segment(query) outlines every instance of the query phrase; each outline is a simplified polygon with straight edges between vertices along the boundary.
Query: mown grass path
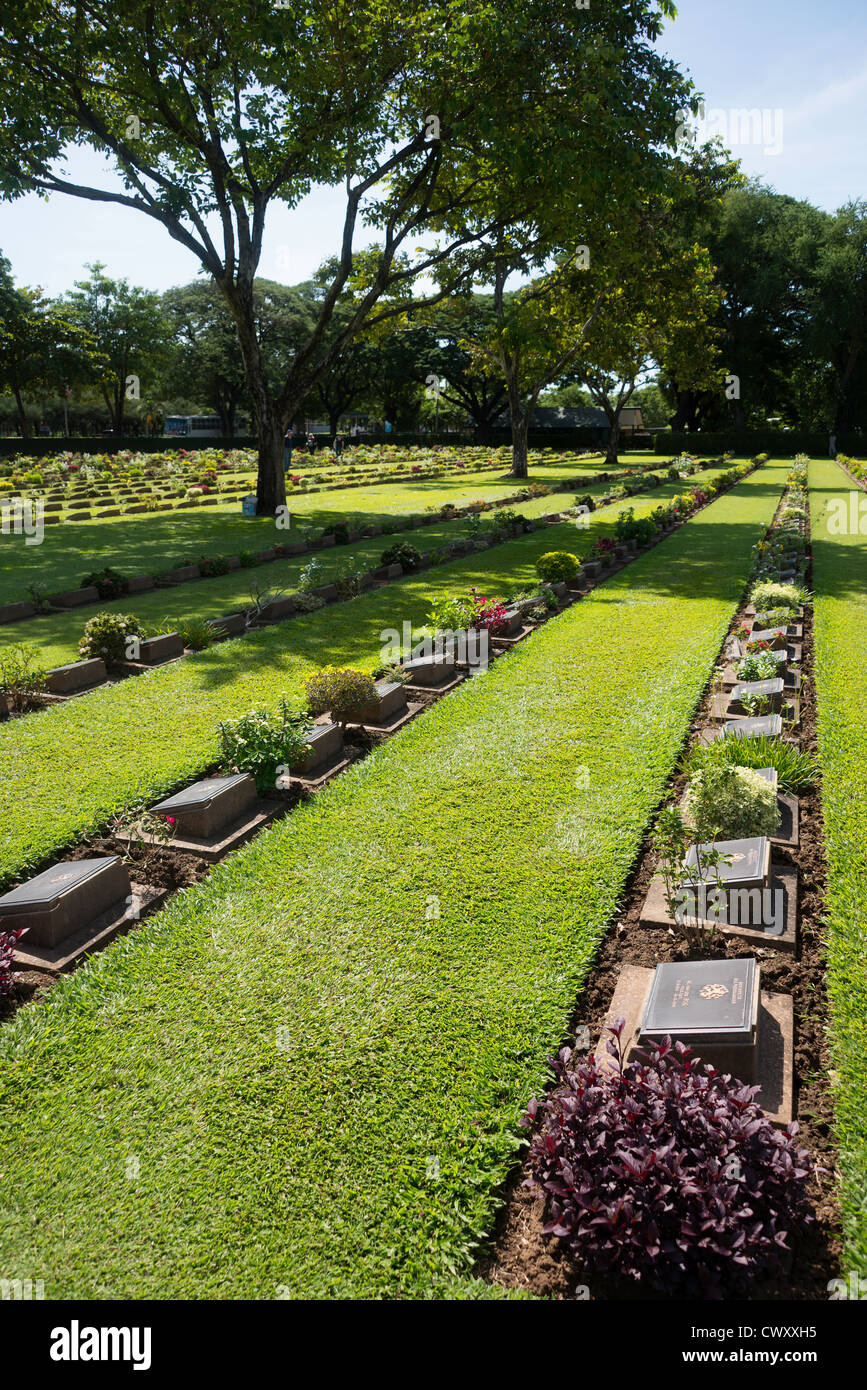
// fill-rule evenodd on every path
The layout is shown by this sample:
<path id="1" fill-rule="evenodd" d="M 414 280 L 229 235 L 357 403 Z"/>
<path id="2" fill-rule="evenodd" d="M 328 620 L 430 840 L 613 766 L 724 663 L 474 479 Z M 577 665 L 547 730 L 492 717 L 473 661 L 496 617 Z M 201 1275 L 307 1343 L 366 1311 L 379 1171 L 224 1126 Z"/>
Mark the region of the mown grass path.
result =
<path id="1" fill-rule="evenodd" d="M 448 699 L 81 970 L 4 1029 L 0 1153 L 6 1174 L 0 1220 L 0 1265 L 6 1277 L 45 1278 L 46 1297 L 244 1298 L 489 1295 L 467 1272 L 492 1226 L 500 1184 L 519 1152 L 517 1122 L 526 1100 L 547 1081 L 546 1056 L 560 1041 L 574 1000 L 669 774 L 749 572 L 752 547 L 773 517 L 786 469 L 771 464 Z"/>
<path id="2" fill-rule="evenodd" d="M 27 599 L 27 585 L 43 585 L 50 594 L 79 586 L 84 575 L 110 565 L 128 576 L 158 572 L 189 558 L 262 550 L 287 537 L 287 531 L 277 531 L 273 517 L 243 518 L 238 500 L 212 507 L 149 513 L 46 526 L 42 545 L 27 545 L 22 535 L 0 533 L 0 604 Z M 340 523 L 362 527 L 389 517 L 406 516 L 449 501 L 460 507 L 476 499 L 495 500 L 520 490 L 521 482 L 508 477 L 508 468 L 478 473 L 455 471 L 440 477 L 419 480 L 408 477 L 390 482 L 366 482 L 363 487 L 292 495 L 287 499 L 294 525 L 319 530 Z M 531 469 L 531 481 L 551 484 L 604 470 L 602 458 L 541 463 L 538 453 Z M 624 469 L 637 465 L 637 456 L 626 455 L 620 464 Z"/>
<path id="3" fill-rule="evenodd" d="M 826 855 L 828 864 L 827 949 L 837 1141 L 839 1145 L 845 1244 L 843 1271 L 855 1270 L 867 1278 L 867 496 L 831 461 L 812 462 L 809 472 L 812 534 L 816 679 Z M 850 511 L 849 497 L 853 495 L 858 510 Z"/>

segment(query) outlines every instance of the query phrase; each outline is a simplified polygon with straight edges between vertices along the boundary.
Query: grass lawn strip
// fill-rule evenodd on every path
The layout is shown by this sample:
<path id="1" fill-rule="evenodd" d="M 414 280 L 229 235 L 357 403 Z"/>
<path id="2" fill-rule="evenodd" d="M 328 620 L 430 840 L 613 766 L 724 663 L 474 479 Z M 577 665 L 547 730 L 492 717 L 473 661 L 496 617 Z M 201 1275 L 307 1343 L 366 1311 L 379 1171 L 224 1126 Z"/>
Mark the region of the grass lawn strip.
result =
<path id="1" fill-rule="evenodd" d="M 491 595 L 536 584 L 535 560 L 548 549 L 589 549 L 596 537 L 611 533 L 617 510 L 591 514 L 587 531 L 564 523 L 403 580 L 352 600 L 225 643 L 148 673 L 49 709 L 0 724 L 0 758 L 5 773 L 0 809 L 0 885 L 83 834 L 102 826 L 110 815 L 140 797 L 159 798 L 211 766 L 218 753 L 217 721 L 236 716 L 257 703 L 273 705 L 280 693 L 297 698 L 310 671 L 326 664 L 373 664 L 379 651 L 381 630 L 425 623 L 432 599 L 477 585 Z M 685 486 L 671 483 L 634 502 L 637 517 Z"/>
<path id="2" fill-rule="evenodd" d="M 283 1290 L 301 1297 L 491 1294 L 464 1275 L 490 1229 L 501 1183 L 517 1155 L 517 1117 L 547 1079 L 546 1056 L 560 1040 L 576 993 L 663 790 L 750 568 L 752 546 L 772 518 L 786 469 L 771 464 L 484 674 L 470 682 L 131 934 L 57 986 L 44 1003 L 22 1011 L 3 1033 L 6 1170 L 16 1172 L 0 1226 L 0 1263 L 7 1277 L 44 1277 L 47 1297 L 272 1298 Z M 125 1178 L 129 1155 L 139 1158 L 139 1178 Z"/>
<path id="3" fill-rule="evenodd" d="M 848 502 L 853 491 L 864 515 L 867 511 L 861 490 L 830 460 L 810 464 L 815 650 L 819 746 L 822 766 L 825 845 L 828 867 L 828 987 L 832 1017 L 831 1042 L 835 1073 L 836 1136 L 839 1148 L 845 1245 L 844 1272 L 852 1270 L 867 1278 L 867 721 L 867 665 L 867 534 L 832 534 L 828 523 L 839 509 L 828 506 L 836 498 Z"/>
<path id="4" fill-rule="evenodd" d="M 64 613 L 0 626 L 0 646 L 26 642 L 39 646 L 41 660 L 47 668 L 79 660 L 78 645 L 86 622 L 99 611 L 132 612 L 144 622 L 173 625 L 189 618 L 218 618 L 251 605 L 253 585 L 288 591 L 295 589 L 301 571 L 311 560 L 310 554 L 177 587 L 128 596 Z M 322 566 L 321 583 L 331 582 L 349 560 L 357 563 L 362 570 L 377 568 L 385 549 L 405 540 L 421 551 L 431 551 L 468 533 L 466 518 L 429 526 L 420 530 L 410 529 L 319 552 L 316 556 Z M 697 473 L 684 482 L 667 484 L 646 493 L 610 504 L 599 517 L 590 516 L 591 530 L 574 528 L 567 548 L 578 554 L 585 554 L 598 536 L 610 534 L 619 511 L 631 504 L 639 516 L 653 509 L 656 504 L 725 469 L 716 467 Z M 569 498 L 550 496 L 531 499 L 511 509 L 534 519 L 570 502 Z M 605 483 L 586 487 L 591 496 L 603 496 L 607 490 Z"/>
<path id="5" fill-rule="evenodd" d="M 276 530 L 274 517 L 242 518 L 238 501 L 226 502 L 219 506 L 162 513 L 149 513 L 46 527 L 42 545 L 26 545 L 22 535 L 0 535 L 0 604 L 27 599 L 28 584 L 44 585 L 52 593 L 79 587 L 83 575 L 110 565 L 128 576 L 159 572 L 188 556 L 233 554 L 264 549 L 288 537 L 289 532 Z M 355 519 L 359 527 L 451 502 L 460 507 L 478 499 L 492 500 L 518 492 L 523 482 L 509 478 L 505 470 L 482 474 L 462 473 L 426 480 L 407 478 L 388 484 L 371 484 L 355 489 L 304 494 L 287 499 L 291 516 L 301 527 L 320 529 Z M 588 473 L 594 476 L 604 469 L 604 461 L 598 458 L 533 466 L 530 481 L 552 484 Z M 645 455 L 623 458 L 622 468 L 653 461 Z M 554 507 L 572 499 L 565 494 L 552 499 Z"/>

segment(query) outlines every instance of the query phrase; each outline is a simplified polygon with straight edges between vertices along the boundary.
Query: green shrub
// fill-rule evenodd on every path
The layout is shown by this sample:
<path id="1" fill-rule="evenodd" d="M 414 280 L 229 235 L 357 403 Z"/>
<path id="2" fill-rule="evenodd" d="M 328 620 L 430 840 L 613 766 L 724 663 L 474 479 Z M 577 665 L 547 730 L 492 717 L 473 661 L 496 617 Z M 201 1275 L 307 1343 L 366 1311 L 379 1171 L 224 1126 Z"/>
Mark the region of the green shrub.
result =
<path id="1" fill-rule="evenodd" d="M 730 765 L 757 769 L 772 768 L 777 771 L 779 792 L 795 793 L 814 784 L 818 776 L 818 766 L 812 755 L 798 751 L 794 745 L 778 737 L 763 736 L 755 739 L 721 738 L 708 745 L 695 745 L 685 763 L 687 771 L 693 773 L 711 766 Z"/>
<path id="2" fill-rule="evenodd" d="M 700 823 L 715 826 L 717 838 L 724 840 L 774 835 L 780 823 L 776 789 L 753 768 L 721 763 L 696 772 L 691 778 L 687 798 L 687 813 Z"/>
<path id="3" fill-rule="evenodd" d="M 352 712 L 371 702 L 376 696 L 375 683 L 369 674 L 353 668 L 336 668 L 328 666 L 313 674 L 305 683 L 305 695 L 311 712 L 314 716 L 326 713 L 343 728 Z"/>
<path id="4" fill-rule="evenodd" d="M 739 680 L 745 682 L 761 681 L 778 678 L 779 672 L 779 665 L 770 652 L 761 651 L 748 654 L 742 659 L 737 668 L 737 675 Z"/>
<path id="5" fill-rule="evenodd" d="M 590 494 L 584 494 L 579 496 L 575 496 L 573 505 L 577 508 L 583 508 L 590 512 L 595 511 L 595 502 L 593 498 Z"/>
<path id="6" fill-rule="evenodd" d="M 381 554 L 381 565 L 400 564 L 406 573 L 411 573 L 418 569 L 422 556 L 415 546 L 407 542 L 400 542 L 390 547 Z"/>
<path id="7" fill-rule="evenodd" d="M 449 596 L 436 601 L 427 616 L 430 627 L 435 630 L 446 631 L 466 631 L 476 616 L 476 608 L 472 595 Z"/>
<path id="8" fill-rule="evenodd" d="M 127 641 L 133 637 L 144 637 L 145 631 L 139 619 L 130 614 L 118 614 L 103 611 L 97 614 L 86 623 L 79 647 L 79 655 L 83 658 L 102 658 L 108 667 L 114 667 L 126 660 Z"/>
<path id="9" fill-rule="evenodd" d="M 81 584 L 81 588 L 96 587 L 100 598 L 104 600 L 114 599 L 128 593 L 129 587 L 129 581 L 124 575 L 110 567 L 106 567 L 101 570 L 89 574 L 83 577 Z"/>
<path id="10" fill-rule="evenodd" d="M 541 580 L 549 583 L 566 582 L 580 573 L 581 567 L 580 559 L 572 553 L 563 551 L 553 551 L 544 553 L 536 562 L 536 571 Z"/>
<path id="11" fill-rule="evenodd" d="M 803 589 L 793 584 L 761 579 L 752 586 L 750 598 L 757 611 L 761 612 L 774 608 L 797 608 L 804 602 L 806 595 Z"/>
<path id="12" fill-rule="evenodd" d="M 258 562 L 254 553 L 247 551 L 242 551 L 239 556 L 239 559 L 241 568 L 250 568 L 255 566 Z"/>
<path id="13" fill-rule="evenodd" d="M 292 708 L 284 698 L 275 711 L 259 706 L 236 720 L 219 723 L 219 731 L 222 753 L 222 770 L 227 773 L 247 772 L 254 776 L 259 791 L 274 790 L 279 778 L 303 757 L 312 723 L 307 711 Z"/>

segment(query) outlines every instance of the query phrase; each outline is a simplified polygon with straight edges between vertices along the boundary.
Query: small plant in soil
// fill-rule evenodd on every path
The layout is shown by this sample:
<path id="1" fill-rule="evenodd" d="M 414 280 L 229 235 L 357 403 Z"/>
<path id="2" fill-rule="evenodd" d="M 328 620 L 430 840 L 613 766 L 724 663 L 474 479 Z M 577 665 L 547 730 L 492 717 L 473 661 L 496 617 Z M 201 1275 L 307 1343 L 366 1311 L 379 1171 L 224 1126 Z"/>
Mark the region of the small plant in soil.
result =
<path id="1" fill-rule="evenodd" d="M 680 810 L 673 807 L 665 807 L 659 812 L 650 843 L 660 863 L 656 874 L 663 879 L 667 909 L 680 930 L 690 951 L 699 951 L 716 944 L 717 934 L 714 922 L 715 898 L 725 887 L 719 872 L 719 864 L 730 861 L 715 847 L 716 827 L 701 816 L 702 806 L 693 808 L 692 826 L 688 824 Z M 692 863 L 687 858 L 691 849 L 695 850 Z"/>
<path id="2" fill-rule="evenodd" d="M 806 1191 L 811 1171 L 806 1151 L 796 1147 L 797 1123 L 780 1133 L 756 1104 L 757 1087 L 748 1087 L 696 1059 L 684 1045 L 666 1040 L 642 1061 L 624 1062 L 622 1018 L 610 1027 L 608 1066 L 592 1057 L 573 1065 L 571 1050 L 565 1047 L 551 1064 L 559 1087 L 546 1101 L 532 1101 L 521 1124 L 539 1129 L 530 1146 L 528 1186 L 545 1190 L 550 1216 L 544 1231 L 558 1238 L 575 1261 L 588 1271 L 632 1280 L 663 1293 L 717 1299 L 747 1291 L 757 1276 L 782 1272 L 790 1255 L 792 1237 L 814 1220 Z"/>
<path id="3" fill-rule="evenodd" d="M 28 928 L 5 929 L 0 918 L 0 999 L 8 996 L 12 990 L 18 974 L 12 970 L 14 948 Z"/>
<path id="4" fill-rule="evenodd" d="M 24 712 L 40 702 L 38 697 L 46 690 L 45 668 L 41 661 L 38 648 L 34 644 L 18 643 L 0 650 L 0 691 L 5 695 L 10 708 L 19 712 Z"/>

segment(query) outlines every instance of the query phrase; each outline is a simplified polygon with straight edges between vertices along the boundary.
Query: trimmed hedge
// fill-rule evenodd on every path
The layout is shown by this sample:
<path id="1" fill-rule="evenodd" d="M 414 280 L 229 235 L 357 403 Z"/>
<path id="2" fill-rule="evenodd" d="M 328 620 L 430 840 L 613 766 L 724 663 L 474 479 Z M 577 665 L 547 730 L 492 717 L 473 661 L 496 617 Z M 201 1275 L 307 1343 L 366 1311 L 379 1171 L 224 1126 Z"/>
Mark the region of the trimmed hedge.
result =
<path id="1" fill-rule="evenodd" d="M 829 433 L 802 431 L 764 430 L 690 432 L 666 430 L 655 433 L 654 452 L 660 455 L 676 455 L 684 452 L 703 457 L 731 452 L 739 456 L 764 453 L 773 458 L 791 458 L 799 451 L 820 459 L 828 455 Z M 837 436 L 837 451 L 863 452 L 867 441 L 863 436 L 848 434 Z"/>

